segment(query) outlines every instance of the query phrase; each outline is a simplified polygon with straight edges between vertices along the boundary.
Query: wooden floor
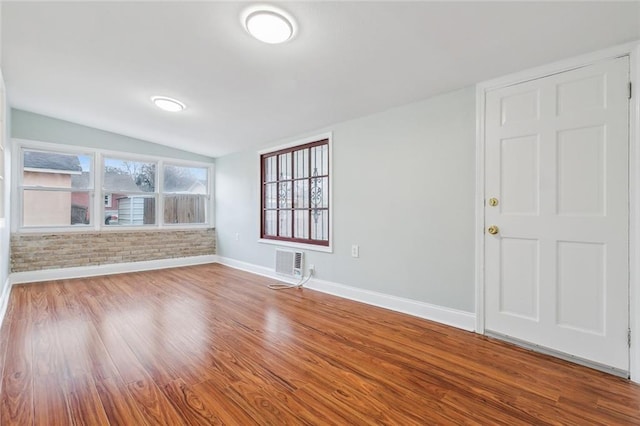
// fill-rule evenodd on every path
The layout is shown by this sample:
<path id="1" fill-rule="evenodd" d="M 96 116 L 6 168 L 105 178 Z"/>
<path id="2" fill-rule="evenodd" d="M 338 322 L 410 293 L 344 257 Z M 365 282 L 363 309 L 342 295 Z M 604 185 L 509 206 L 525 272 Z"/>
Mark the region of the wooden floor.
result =
<path id="1" fill-rule="evenodd" d="M 413 425 L 418 424 L 564 424 L 587 425 L 640 424 L 640 387 L 625 380 L 470 333 L 404 315 L 307 290 L 272 291 L 265 286 L 273 281 L 215 264 L 185 268 L 14 286 L 7 315 L 0 333 L 0 358 L 2 370 L 0 425 L 85 425 L 312 424 L 358 425 L 363 424 Z"/>

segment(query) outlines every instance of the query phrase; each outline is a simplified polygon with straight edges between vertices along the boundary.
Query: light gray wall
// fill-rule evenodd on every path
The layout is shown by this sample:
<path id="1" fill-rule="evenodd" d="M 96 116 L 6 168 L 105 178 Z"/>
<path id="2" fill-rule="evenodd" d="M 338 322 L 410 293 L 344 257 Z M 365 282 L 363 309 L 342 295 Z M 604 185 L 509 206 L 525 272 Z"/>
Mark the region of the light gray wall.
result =
<path id="1" fill-rule="evenodd" d="M 10 206 L 9 202 L 10 190 L 10 167 L 10 145 L 9 140 L 10 112 L 6 107 L 6 103 L 0 107 L 3 115 L 0 119 L 4 123 L 0 127 L 0 131 L 4 132 L 5 150 L 5 160 L 4 165 L 5 175 L 3 184 L 4 186 L 4 200 L 5 222 L 4 227 L 0 228 L 0 307 L 3 303 L 2 294 L 4 294 L 5 286 L 9 272 L 9 259 L 10 219 Z M 2 63 L 2 53 L 1 48 L 2 44 L 1 37 L 2 33 L 1 24 L 2 2 L 0 2 L 0 67 Z"/>
<path id="2" fill-rule="evenodd" d="M 0 67 L 2 64 L 2 24 L 1 26 L 2 20 L 2 12 L 3 2 L 0 1 Z"/>
<path id="3" fill-rule="evenodd" d="M 306 263 L 315 265 L 318 279 L 470 312 L 474 312 L 474 211 L 475 177 L 475 92 L 473 86 L 460 90 L 370 116 L 338 124 L 309 134 L 273 143 L 272 147 L 328 130 L 333 131 L 333 196 L 334 252 L 330 254 L 305 250 Z M 259 236 L 259 177 L 258 154 L 253 151 L 221 157 L 216 160 L 216 220 L 218 235 L 218 255 L 271 268 L 274 263 L 274 246 L 256 242 Z M 350 252 L 352 243 L 360 245 L 360 258 L 352 258 Z"/>
<path id="4" fill-rule="evenodd" d="M 81 146 L 147 155 L 159 156 L 193 161 L 214 162 L 212 158 L 158 144 L 113 133 L 21 110 L 12 109 L 12 137 L 14 138 Z"/>

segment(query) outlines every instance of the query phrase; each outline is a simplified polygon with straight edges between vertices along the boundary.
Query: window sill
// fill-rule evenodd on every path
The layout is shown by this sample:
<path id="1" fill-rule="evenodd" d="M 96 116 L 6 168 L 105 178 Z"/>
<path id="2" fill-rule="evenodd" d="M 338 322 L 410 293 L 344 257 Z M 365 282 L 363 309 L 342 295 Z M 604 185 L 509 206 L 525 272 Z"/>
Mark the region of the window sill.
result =
<path id="1" fill-rule="evenodd" d="M 314 251 L 328 253 L 333 253 L 331 244 L 328 246 L 322 246 L 310 244 L 291 242 L 276 240 L 266 239 L 260 238 L 257 243 L 261 243 L 273 245 L 294 248 L 302 250 Z"/>
<path id="2" fill-rule="evenodd" d="M 16 234 L 61 233 L 110 233 L 127 232 L 178 231 L 182 231 L 198 229 L 209 229 L 215 227 L 207 224 L 200 224 L 198 225 L 166 225 L 162 227 L 154 226 L 135 226 L 137 225 L 128 226 L 124 225 L 102 226 L 99 230 L 92 226 L 66 227 L 45 227 L 23 228 L 17 230 Z"/>

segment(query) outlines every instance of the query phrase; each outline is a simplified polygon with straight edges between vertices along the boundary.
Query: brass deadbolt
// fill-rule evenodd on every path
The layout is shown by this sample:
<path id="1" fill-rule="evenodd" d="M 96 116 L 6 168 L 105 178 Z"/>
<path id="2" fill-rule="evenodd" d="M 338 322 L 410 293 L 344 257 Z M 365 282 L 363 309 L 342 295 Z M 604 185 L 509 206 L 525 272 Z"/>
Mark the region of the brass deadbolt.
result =
<path id="1" fill-rule="evenodd" d="M 493 197 L 488 200 L 489 205 L 493 207 L 497 206 L 499 203 L 498 199 L 494 197 Z"/>

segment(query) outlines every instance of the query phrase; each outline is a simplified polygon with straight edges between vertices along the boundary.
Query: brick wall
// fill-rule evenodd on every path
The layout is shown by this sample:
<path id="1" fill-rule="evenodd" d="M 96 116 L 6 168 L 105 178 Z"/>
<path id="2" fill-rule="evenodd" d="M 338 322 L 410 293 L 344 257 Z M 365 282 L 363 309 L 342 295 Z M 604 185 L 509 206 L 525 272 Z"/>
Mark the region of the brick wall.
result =
<path id="1" fill-rule="evenodd" d="M 86 232 L 20 234 L 11 234 L 11 272 L 17 272 L 130 262 L 216 254 L 215 229 L 210 229 L 134 231 Z"/>

